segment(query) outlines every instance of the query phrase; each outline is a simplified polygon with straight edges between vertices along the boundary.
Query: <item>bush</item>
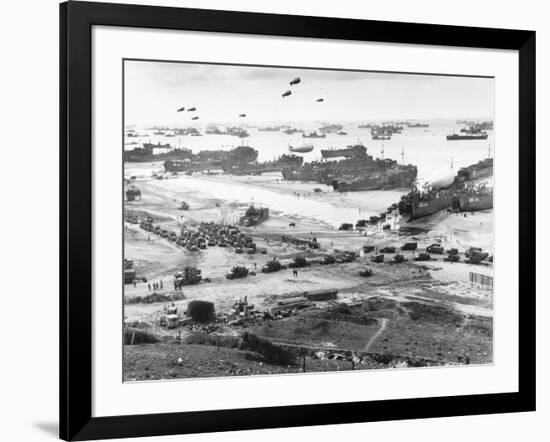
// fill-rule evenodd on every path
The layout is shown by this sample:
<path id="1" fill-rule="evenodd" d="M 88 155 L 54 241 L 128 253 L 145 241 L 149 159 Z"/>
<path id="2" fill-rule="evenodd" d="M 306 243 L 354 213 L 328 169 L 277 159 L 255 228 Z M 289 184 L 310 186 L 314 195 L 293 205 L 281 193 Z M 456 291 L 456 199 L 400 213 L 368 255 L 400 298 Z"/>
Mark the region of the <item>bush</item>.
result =
<path id="1" fill-rule="evenodd" d="M 187 313 L 193 320 L 197 322 L 204 323 L 212 322 L 215 318 L 215 312 L 214 305 L 212 302 L 197 300 L 192 300 L 188 305 L 187 309 Z"/>
<path id="2" fill-rule="evenodd" d="M 205 333 L 195 333 L 185 338 L 185 343 L 189 344 L 217 346 L 219 344 L 220 347 L 229 348 L 239 348 L 240 342 L 240 338 L 236 336 L 221 335 L 217 335 Z"/>
<path id="3" fill-rule="evenodd" d="M 130 327 L 126 327 L 124 335 L 124 341 L 125 345 L 132 345 L 156 343 L 160 340 L 153 334 L 149 332 L 145 331 L 141 329 Z M 133 343 L 132 340 L 132 335 L 133 337 Z"/>
<path id="4" fill-rule="evenodd" d="M 269 363 L 281 365 L 294 365 L 296 361 L 296 354 L 291 350 L 274 344 L 268 340 L 259 337 L 246 331 L 243 335 L 243 348 L 258 353 L 262 359 Z"/>

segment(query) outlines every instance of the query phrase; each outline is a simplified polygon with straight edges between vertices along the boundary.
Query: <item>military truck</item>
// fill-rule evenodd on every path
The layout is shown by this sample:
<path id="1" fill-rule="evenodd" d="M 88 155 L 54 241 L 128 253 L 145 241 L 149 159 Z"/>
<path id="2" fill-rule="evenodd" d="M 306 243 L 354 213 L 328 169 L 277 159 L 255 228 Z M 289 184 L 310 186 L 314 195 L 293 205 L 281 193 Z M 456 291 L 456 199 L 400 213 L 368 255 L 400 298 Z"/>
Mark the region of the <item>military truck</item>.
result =
<path id="1" fill-rule="evenodd" d="M 467 257 L 468 259 L 464 262 L 468 263 L 473 264 L 479 264 L 483 261 L 488 258 L 488 253 L 475 250 L 467 252 Z"/>
<path id="2" fill-rule="evenodd" d="M 349 223 L 342 223 L 338 230 L 353 230 L 353 224 Z"/>
<path id="3" fill-rule="evenodd" d="M 367 268 L 365 269 L 360 271 L 359 274 L 360 276 L 365 277 L 371 277 L 373 273 L 371 269 Z"/>
<path id="4" fill-rule="evenodd" d="M 428 261 L 432 258 L 431 257 L 429 253 L 421 253 L 415 257 L 414 260 L 417 261 Z"/>
<path id="5" fill-rule="evenodd" d="M 405 260 L 404 256 L 401 254 L 395 254 L 391 262 L 396 264 L 401 263 L 403 263 Z"/>
<path id="6" fill-rule="evenodd" d="M 384 254 L 380 253 L 381 254 L 377 254 L 370 257 L 371 261 L 375 263 L 383 263 L 384 261 Z"/>
<path id="7" fill-rule="evenodd" d="M 465 256 L 468 258 L 472 258 L 470 257 L 475 256 L 477 257 L 474 259 L 478 259 L 482 260 L 486 259 L 490 256 L 487 252 L 483 252 L 481 248 L 475 247 L 471 247 L 465 252 Z"/>
<path id="8" fill-rule="evenodd" d="M 396 249 L 395 247 L 391 246 L 387 246 L 381 249 L 380 248 L 380 253 L 395 253 Z"/>
<path id="9" fill-rule="evenodd" d="M 418 243 L 416 242 L 407 242 L 409 243 L 405 243 L 401 248 L 402 251 L 413 251 L 417 249 L 418 245 Z"/>
<path id="10" fill-rule="evenodd" d="M 186 266 L 183 271 L 178 272 L 173 276 L 175 277 L 174 286 L 175 289 L 181 289 L 181 286 L 198 284 L 202 280 L 201 271 L 195 267 Z"/>
<path id="11" fill-rule="evenodd" d="M 305 257 L 302 257 L 298 256 L 293 259 L 293 261 L 289 264 L 289 268 L 301 268 L 311 266 L 311 265 L 307 260 Z"/>
<path id="12" fill-rule="evenodd" d="M 328 254 L 325 254 L 323 257 L 321 262 L 319 262 L 323 265 L 327 265 L 332 264 L 336 262 L 336 258 L 332 255 Z"/>
<path id="13" fill-rule="evenodd" d="M 444 261 L 449 262 L 459 262 L 460 258 L 461 257 L 457 254 L 451 254 L 449 253 L 444 259 Z"/>
<path id="14" fill-rule="evenodd" d="M 133 267 L 133 260 L 131 260 L 124 258 L 124 280 L 125 284 L 129 284 L 133 283 L 136 278 L 136 272 Z"/>
<path id="15" fill-rule="evenodd" d="M 437 254 L 442 254 L 444 253 L 444 249 L 442 245 L 437 243 L 434 243 L 426 248 L 426 250 L 428 253 Z"/>
<path id="16" fill-rule="evenodd" d="M 249 275 L 249 271 L 246 267 L 242 266 L 234 266 L 229 273 L 225 274 L 226 278 L 231 280 L 234 279 L 243 278 Z"/>

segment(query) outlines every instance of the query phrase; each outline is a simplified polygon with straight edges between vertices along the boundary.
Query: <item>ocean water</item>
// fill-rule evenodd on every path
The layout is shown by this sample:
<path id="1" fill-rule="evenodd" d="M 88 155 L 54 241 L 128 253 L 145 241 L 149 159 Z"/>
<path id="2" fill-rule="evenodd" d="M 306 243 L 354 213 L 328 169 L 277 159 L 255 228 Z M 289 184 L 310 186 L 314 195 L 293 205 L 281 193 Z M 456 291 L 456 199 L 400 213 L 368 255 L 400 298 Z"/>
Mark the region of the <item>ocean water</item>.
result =
<path id="1" fill-rule="evenodd" d="M 413 164 L 418 167 L 418 176 L 421 180 L 429 178 L 436 171 L 450 168 L 452 161 L 453 169 L 457 170 L 461 167 L 470 165 L 495 153 L 495 147 L 493 139 L 493 131 L 488 131 L 489 136 L 487 140 L 447 141 L 446 135 L 460 130 L 462 126 L 451 120 L 432 120 L 428 128 L 404 128 L 401 134 L 394 134 L 391 140 L 371 140 L 370 129 L 360 129 L 357 122 L 351 123 L 339 123 L 344 125 L 343 129 L 348 135 L 327 134 L 327 138 L 303 139 L 300 133 L 288 136 L 282 132 L 264 132 L 253 128 L 247 129 L 250 135 L 242 143 L 259 151 L 258 161 L 272 160 L 285 153 L 289 153 L 288 146 L 307 141 L 314 145 L 314 151 L 302 155 L 305 162 L 321 159 L 320 149 L 341 148 L 360 142 L 366 147 L 368 152 L 375 157 L 391 158 L 401 163 Z M 241 139 L 232 136 L 208 134 L 199 137 L 185 136 L 168 137 L 153 135 L 154 130 L 146 130 L 137 128 L 137 132 L 146 136 L 127 138 L 125 142 L 137 142 L 137 145 L 125 145 L 126 150 L 140 147 L 143 142 L 168 143 L 173 147 L 190 148 L 195 153 L 201 150 L 229 150 L 241 144 Z M 308 132 L 319 129 L 321 123 L 315 124 L 301 124 L 296 126 Z M 203 134 L 205 127 L 197 126 Z"/>
<path id="2" fill-rule="evenodd" d="M 385 191 L 365 191 L 342 194 L 333 191 L 330 187 L 312 183 L 285 182 L 278 173 L 249 177 L 239 177 L 225 176 L 209 177 L 199 174 L 188 176 L 181 174 L 177 177 L 154 182 L 157 188 L 176 197 L 186 191 L 194 191 L 198 197 L 217 198 L 234 203 L 245 204 L 255 203 L 287 215 L 316 219 L 336 227 L 345 222 L 355 223 L 359 219 L 378 214 L 400 198 L 408 189 Z M 374 157 L 381 157 L 383 148 L 385 158 L 391 158 L 401 162 L 403 151 L 405 162 L 417 165 L 419 180 L 425 180 L 439 171 L 449 170 L 452 161 L 454 171 L 487 157 L 489 149 L 494 154 L 493 134 L 490 130 L 488 140 L 446 141 L 446 135 L 460 130 L 461 126 L 452 121 L 431 121 L 429 128 L 405 128 L 401 134 L 394 134 L 391 140 L 371 140 L 370 129 L 359 129 L 356 123 L 344 125 L 345 136 L 329 134 L 323 139 L 306 139 L 314 144 L 314 151 L 303 155 L 305 162 L 321 159 L 320 148 L 342 148 L 360 141 Z M 152 135 L 153 131 L 137 129 L 138 133 L 147 133 L 145 137 L 127 139 L 127 141 L 168 143 L 175 147 L 191 148 L 194 152 L 217 149 L 228 150 L 240 144 L 239 138 L 222 135 L 206 135 L 199 137 L 183 136 L 169 137 Z M 259 161 L 272 160 L 288 151 L 288 143 L 295 144 L 303 141 L 301 134 L 287 135 L 281 132 L 264 132 L 251 128 L 244 143 L 259 150 Z M 149 163 L 129 163 L 125 165 L 125 175 L 149 180 L 153 172 L 163 171 L 162 162 Z M 301 126 L 307 132 L 318 129 L 319 125 Z M 312 190 L 316 187 L 322 188 L 323 194 L 317 194 Z M 220 211 L 220 220 L 224 216 Z M 131 148 L 137 145 L 125 146 Z"/>

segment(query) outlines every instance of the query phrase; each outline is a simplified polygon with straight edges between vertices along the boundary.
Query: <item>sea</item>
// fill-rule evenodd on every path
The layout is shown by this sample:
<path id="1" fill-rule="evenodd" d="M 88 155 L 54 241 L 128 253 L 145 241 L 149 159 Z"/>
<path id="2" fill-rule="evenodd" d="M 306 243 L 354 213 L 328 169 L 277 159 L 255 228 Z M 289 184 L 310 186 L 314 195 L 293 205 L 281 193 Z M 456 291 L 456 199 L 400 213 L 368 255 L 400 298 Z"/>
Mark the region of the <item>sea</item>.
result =
<path id="1" fill-rule="evenodd" d="M 313 143 L 314 151 L 302 154 L 305 162 L 321 160 L 320 149 L 340 148 L 359 143 L 363 144 L 369 153 L 375 157 L 391 158 L 401 163 L 417 165 L 420 182 L 451 168 L 455 171 L 462 167 L 470 165 L 494 154 L 493 131 L 488 131 L 488 140 L 473 140 L 447 141 L 446 135 L 459 132 L 463 125 L 450 120 L 432 120 L 427 128 L 404 128 L 401 134 L 394 134 L 390 140 L 371 140 L 370 128 L 358 128 L 358 122 L 349 123 L 341 122 L 347 135 L 327 134 L 326 138 L 302 138 L 301 134 L 288 135 L 280 131 L 260 131 L 256 128 L 246 127 L 250 136 L 242 140 L 232 136 L 211 134 L 200 136 L 179 136 L 169 137 L 152 134 L 156 130 L 135 128 L 136 132 L 144 136 L 127 138 L 125 142 L 135 142 L 139 144 L 125 145 L 125 150 L 140 147 L 143 142 L 169 144 L 173 147 L 190 148 L 195 154 L 201 150 L 228 150 L 243 144 L 258 150 L 258 161 L 269 161 L 289 152 L 288 147 L 305 141 Z M 324 222 L 336 227 L 345 222 L 354 222 L 359 219 L 378 214 L 410 189 L 350 192 L 346 195 L 338 194 L 323 186 L 323 194 L 316 194 L 313 189 L 320 185 L 313 183 L 304 184 L 284 182 L 280 176 L 236 177 L 222 181 L 199 174 L 188 176 L 181 174 L 177 179 L 166 180 L 156 183 L 168 192 L 181 192 L 187 189 L 202 195 L 240 203 L 242 212 L 246 204 L 257 203 L 282 214 L 313 219 Z M 125 165 L 125 176 L 151 177 L 151 173 L 162 170 L 162 163 L 129 163 Z M 295 126 L 308 132 L 318 130 L 322 123 L 313 123 L 308 125 L 302 124 Z M 280 184 L 280 190 L 259 185 L 266 182 Z M 290 185 L 295 192 L 282 191 Z M 226 215 L 220 212 L 220 220 Z"/>
<path id="2" fill-rule="evenodd" d="M 321 159 L 321 149 L 334 148 L 343 148 L 349 145 L 360 143 L 366 147 L 369 154 L 379 158 L 391 158 L 401 163 L 417 165 L 419 179 L 428 179 L 436 171 L 452 167 L 457 170 L 461 167 L 467 166 L 493 155 L 495 151 L 493 131 L 488 131 L 488 140 L 446 140 L 446 135 L 459 132 L 464 126 L 453 120 L 430 120 L 428 128 L 406 128 L 399 134 L 394 134 L 390 140 L 372 140 L 369 128 L 359 128 L 357 122 L 340 122 L 347 135 L 327 134 L 326 138 L 303 138 L 301 133 L 290 135 L 285 134 L 281 131 L 262 131 L 242 125 L 248 132 L 250 136 L 242 139 L 234 136 L 210 134 L 204 134 L 204 127 L 196 126 L 204 136 L 180 136 L 168 137 L 161 135 L 154 135 L 155 130 L 136 128 L 136 132 L 144 136 L 125 139 L 125 149 L 131 150 L 145 142 L 168 144 L 175 148 L 189 148 L 195 153 L 201 150 L 229 150 L 243 144 L 252 147 L 258 151 L 258 161 L 267 161 L 275 159 L 282 154 L 289 153 L 289 147 L 305 142 L 311 142 L 314 147 L 312 152 L 301 154 L 304 158 L 304 163 Z M 323 123 L 300 124 L 295 127 L 304 130 L 308 133 L 316 130 L 319 134 L 319 128 Z M 130 142 L 138 143 L 130 146 Z"/>

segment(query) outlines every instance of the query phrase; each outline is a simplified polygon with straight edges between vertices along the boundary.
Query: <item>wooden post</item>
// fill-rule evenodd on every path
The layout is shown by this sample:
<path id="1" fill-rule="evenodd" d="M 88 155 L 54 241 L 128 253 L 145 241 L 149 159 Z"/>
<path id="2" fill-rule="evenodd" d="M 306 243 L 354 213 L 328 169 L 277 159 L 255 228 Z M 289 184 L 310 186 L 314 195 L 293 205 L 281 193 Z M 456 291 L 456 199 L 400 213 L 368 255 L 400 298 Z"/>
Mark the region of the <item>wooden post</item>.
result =
<path id="1" fill-rule="evenodd" d="M 130 345 L 133 345 L 134 343 L 135 335 L 135 331 L 133 331 L 132 334 Z"/>
<path id="2" fill-rule="evenodd" d="M 178 330 L 178 343 L 181 344 L 181 332 L 182 331 Z"/>
<path id="3" fill-rule="evenodd" d="M 215 335 L 217 336 L 217 350 L 219 353 L 220 345 L 220 337 L 219 335 Z"/>
<path id="4" fill-rule="evenodd" d="M 355 370 L 355 361 L 354 360 L 350 361 L 352 362 L 352 370 Z"/>
<path id="5" fill-rule="evenodd" d="M 303 371 L 305 374 L 306 370 L 306 357 L 304 354 L 303 359 Z"/>

